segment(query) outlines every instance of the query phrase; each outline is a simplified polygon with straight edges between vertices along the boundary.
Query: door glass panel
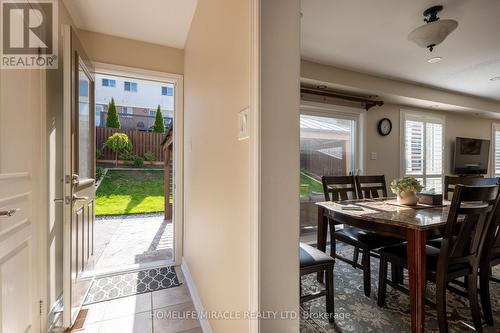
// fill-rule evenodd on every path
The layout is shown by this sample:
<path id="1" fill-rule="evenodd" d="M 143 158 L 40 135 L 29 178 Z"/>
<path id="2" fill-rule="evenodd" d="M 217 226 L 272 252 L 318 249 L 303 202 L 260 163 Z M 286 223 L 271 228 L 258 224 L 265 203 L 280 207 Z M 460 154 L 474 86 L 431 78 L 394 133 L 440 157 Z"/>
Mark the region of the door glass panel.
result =
<path id="1" fill-rule="evenodd" d="M 300 120 L 300 220 L 301 236 L 311 233 L 315 235 L 317 226 L 317 209 L 315 202 L 324 201 L 324 196 L 321 181 L 322 175 L 348 175 L 356 168 L 354 164 L 354 141 L 356 124 L 355 120 L 323 116 L 301 115 Z"/>
<path id="2" fill-rule="evenodd" d="M 80 179 L 84 179 L 91 178 L 91 162 L 92 160 L 90 155 L 92 142 L 91 138 L 90 117 L 90 80 L 84 70 L 80 66 L 79 71 L 78 98 L 78 124 L 79 128 L 78 149 L 78 165 L 79 167 L 78 172 Z"/>

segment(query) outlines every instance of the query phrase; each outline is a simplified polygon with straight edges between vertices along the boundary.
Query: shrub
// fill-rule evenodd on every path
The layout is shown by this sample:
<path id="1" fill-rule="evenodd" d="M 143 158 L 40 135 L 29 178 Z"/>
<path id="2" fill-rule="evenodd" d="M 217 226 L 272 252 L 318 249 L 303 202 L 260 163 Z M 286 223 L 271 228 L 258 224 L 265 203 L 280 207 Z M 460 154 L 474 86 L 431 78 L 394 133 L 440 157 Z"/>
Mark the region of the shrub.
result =
<path id="1" fill-rule="evenodd" d="M 101 147 L 100 149 L 96 149 L 96 160 L 101 160 L 104 156 L 104 154 Z"/>
<path id="2" fill-rule="evenodd" d="M 130 151 L 132 149 L 132 145 L 127 135 L 123 133 L 115 133 L 109 137 L 104 144 L 104 146 L 112 150 L 115 154 L 115 166 L 117 166 L 118 155 L 121 154 L 120 155 Z"/>
<path id="3" fill-rule="evenodd" d="M 107 116 L 106 125 L 107 128 L 120 128 L 120 124 L 115 104 L 114 98 L 112 98 L 110 103 L 109 103 Z"/>
<path id="4" fill-rule="evenodd" d="M 133 163 L 134 167 L 141 168 L 144 166 L 144 158 L 141 157 L 136 155 L 136 156 L 133 157 Z"/>
<path id="5" fill-rule="evenodd" d="M 154 122 L 153 132 L 160 133 L 164 133 L 165 130 L 163 117 L 161 112 L 160 105 L 158 105 L 156 113 L 155 124 Z"/>
<path id="6" fill-rule="evenodd" d="M 96 174 L 95 176 L 96 182 L 100 180 L 103 176 L 104 174 L 104 170 L 106 170 L 102 167 L 98 167 L 100 166 L 96 167 Z"/>
<path id="7" fill-rule="evenodd" d="M 144 153 L 144 159 L 147 161 L 152 163 L 153 162 L 157 159 L 156 158 L 155 154 L 149 151 L 148 151 Z"/>

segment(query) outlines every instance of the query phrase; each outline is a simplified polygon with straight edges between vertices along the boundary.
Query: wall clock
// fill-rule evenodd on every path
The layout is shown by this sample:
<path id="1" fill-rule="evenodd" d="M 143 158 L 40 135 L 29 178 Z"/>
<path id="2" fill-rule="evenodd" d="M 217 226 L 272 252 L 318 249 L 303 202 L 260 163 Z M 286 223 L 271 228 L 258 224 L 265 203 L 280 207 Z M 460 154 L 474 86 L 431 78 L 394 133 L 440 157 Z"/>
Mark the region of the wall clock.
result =
<path id="1" fill-rule="evenodd" d="M 392 124 L 391 120 L 387 118 L 382 118 L 378 123 L 378 131 L 380 135 L 385 136 L 389 135 L 392 130 Z"/>

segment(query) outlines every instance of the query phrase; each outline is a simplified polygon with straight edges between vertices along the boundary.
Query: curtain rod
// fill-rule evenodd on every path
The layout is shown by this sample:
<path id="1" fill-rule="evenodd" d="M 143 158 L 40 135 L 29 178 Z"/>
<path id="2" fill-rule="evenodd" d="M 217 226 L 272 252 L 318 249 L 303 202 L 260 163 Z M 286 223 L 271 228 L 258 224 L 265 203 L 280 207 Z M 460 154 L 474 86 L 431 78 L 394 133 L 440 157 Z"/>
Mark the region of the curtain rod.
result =
<path id="1" fill-rule="evenodd" d="M 349 101 L 363 103 L 366 111 L 375 106 L 380 106 L 384 105 L 384 102 L 380 100 L 370 100 L 366 98 L 354 96 L 345 95 L 332 91 L 325 90 L 306 87 L 300 87 L 301 94 L 309 94 L 332 98 L 341 99 Z"/>

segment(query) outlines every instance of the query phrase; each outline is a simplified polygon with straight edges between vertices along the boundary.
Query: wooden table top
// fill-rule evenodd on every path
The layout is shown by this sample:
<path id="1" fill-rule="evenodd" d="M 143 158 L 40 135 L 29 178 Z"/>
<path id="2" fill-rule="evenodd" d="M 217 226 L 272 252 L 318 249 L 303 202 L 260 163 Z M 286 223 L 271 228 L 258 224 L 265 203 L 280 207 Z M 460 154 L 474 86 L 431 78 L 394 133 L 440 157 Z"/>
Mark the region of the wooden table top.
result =
<path id="1" fill-rule="evenodd" d="M 366 221 L 370 221 L 381 224 L 394 225 L 401 227 L 415 229 L 433 229 L 445 225 L 449 210 L 449 202 L 444 201 L 443 206 L 422 206 L 415 208 L 407 206 L 398 205 L 395 198 L 382 198 L 380 199 L 367 199 L 351 200 L 339 202 L 317 202 L 316 204 L 326 209 L 331 212 Z M 361 207 L 363 210 L 346 210 L 341 208 L 347 204 L 351 204 Z"/>

